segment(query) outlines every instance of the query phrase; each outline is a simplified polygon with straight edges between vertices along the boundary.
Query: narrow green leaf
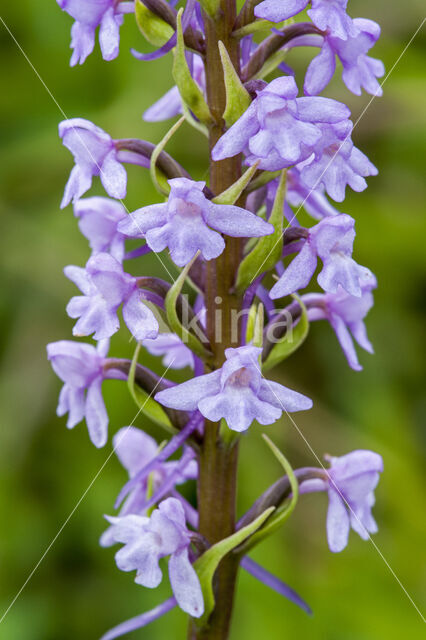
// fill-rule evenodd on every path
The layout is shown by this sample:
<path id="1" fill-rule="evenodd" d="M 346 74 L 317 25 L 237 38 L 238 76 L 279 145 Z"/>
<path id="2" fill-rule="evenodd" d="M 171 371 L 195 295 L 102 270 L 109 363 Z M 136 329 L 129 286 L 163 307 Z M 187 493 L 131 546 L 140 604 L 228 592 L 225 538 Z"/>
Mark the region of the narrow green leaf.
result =
<path id="1" fill-rule="evenodd" d="M 255 320 L 254 327 L 252 342 L 253 346 L 263 348 L 263 338 L 264 316 L 264 306 L 261 302 L 258 306 Z"/>
<path id="2" fill-rule="evenodd" d="M 291 498 L 287 501 L 278 509 L 275 512 L 265 525 L 254 532 L 246 542 L 242 544 L 238 551 L 240 553 L 245 554 L 251 549 L 282 526 L 294 510 L 299 496 L 299 486 L 291 465 L 282 453 L 270 439 L 264 433 L 262 436 L 282 466 L 289 479 L 292 492 Z"/>
<path id="3" fill-rule="evenodd" d="M 262 368 L 266 371 L 274 367 L 292 354 L 300 347 L 307 337 L 309 330 L 309 321 L 306 307 L 300 297 L 295 294 L 292 297 L 297 300 L 302 310 L 301 316 L 295 327 L 289 332 L 288 331 L 282 340 L 275 344 L 264 363 Z"/>
<path id="4" fill-rule="evenodd" d="M 136 0 L 135 9 L 135 15 L 137 24 L 142 34 L 148 42 L 155 46 L 160 47 L 166 43 L 173 36 L 173 31 L 172 27 L 151 11 L 145 6 L 141 0 Z"/>
<path id="5" fill-rule="evenodd" d="M 284 49 L 278 51 L 268 58 L 264 64 L 261 68 L 251 79 L 254 80 L 259 79 L 263 79 L 275 70 L 285 59 L 289 51 L 284 48 Z"/>
<path id="6" fill-rule="evenodd" d="M 259 239 L 254 248 L 243 260 L 240 265 L 238 272 L 236 288 L 240 291 L 244 291 L 259 274 L 272 269 L 282 256 L 283 238 L 283 212 L 286 184 L 286 170 L 283 170 L 277 190 L 271 214 L 268 221 L 274 226 L 275 232 L 269 236 L 265 236 Z"/>
<path id="7" fill-rule="evenodd" d="M 267 20 L 263 19 L 258 19 L 246 25 L 237 30 L 232 32 L 232 36 L 236 38 L 240 39 L 248 35 L 256 33 L 263 30 L 269 30 L 273 28 L 279 29 L 279 24 L 271 22 Z"/>
<path id="8" fill-rule="evenodd" d="M 218 44 L 224 75 L 224 79 L 226 91 L 226 104 L 223 116 L 225 122 L 228 127 L 235 123 L 251 104 L 251 98 L 241 81 L 238 74 L 235 69 L 230 58 L 227 49 L 220 40 Z"/>
<path id="9" fill-rule="evenodd" d="M 185 120 L 183 115 L 169 130 L 155 148 L 152 154 L 150 162 L 150 172 L 151 178 L 156 189 L 163 195 L 167 196 L 170 192 L 170 187 L 164 177 L 164 175 L 162 180 L 159 176 L 159 172 L 156 166 L 157 161 L 159 156 L 164 149 L 168 142 L 177 130 L 178 130 Z"/>
<path id="10" fill-rule="evenodd" d="M 165 299 L 165 305 L 168 323 L 172 331 L 177 334 L 186 345 L 197 355 L 206 361 L 210 360 L 212 355 L 202 344 L 195 335 L 191 333 L 182 325 L 178 316 L 176 306 L 178 297 L 181 292 L 190 269 L 192 265 L 197 258 L 200 252 L 197 252 L 193 259 L 186 265 L 168 292 Z"/>
<path id="11" fill-rule="evenodd" d="M 227 189 L 213 199 L 212 201 L 217 204 L 228 205 L 233 205 L 237 201 L 241 194 L 246 188 L 249 183 L 256 172 L 260 160 L 255 163 L 255 164 L 248 168 L 242 176 L 232 185 Z"/>
<path id="12" fill-rule="evenodd" d="M 220 541 L 211 547 L 201 556 L 197 559 L 193 565 L 199 578 L 203 594 L 205 610 L 203 616 L 194 622 L 202 626 L 206 622 L 214 608 L 215 602 L 212 583 L 215 572 L 221 560 L 231 551 L 236 547 L 240 545 L 261 526 L 269 517 L 276 508 L 270 507 L 251 523 L 228 537 Z"/>
<path id="13" fill-rule="evenodd" d="M 262 171 L 259 176 L 258 176 L 250 183 L 246 189 L 246 192 L 249 193 L 256 190 L 272 181 L 281 175 L 281 170 L 272 172 L 270 171 Z"/>
<path id="14" fill-rule="evenodd" d="M 171 422 L 159 403 L 157 402 L 135 383 L 135 375 L 138 358 L 141 345 L 138 342 L 132 361 L 127 382 L 130 393 L 137 406 L 142 412 L 145 415 L 155 423 L 168 431 L 175 433 L 175 430 L 172 425 Z"/>
<path id="15" fill-rule="evenodd" d="M 202 91 L 191 75 L 185 55 L 185 48 L 181 22 L 183 10 L 181 7 L 177 15 L 177 42 L 173 66 L 173 76 L 180 93 L 182 99 L 188 107 L 200 121 L 207 124 L 211 122 L 211 115 Z"/>

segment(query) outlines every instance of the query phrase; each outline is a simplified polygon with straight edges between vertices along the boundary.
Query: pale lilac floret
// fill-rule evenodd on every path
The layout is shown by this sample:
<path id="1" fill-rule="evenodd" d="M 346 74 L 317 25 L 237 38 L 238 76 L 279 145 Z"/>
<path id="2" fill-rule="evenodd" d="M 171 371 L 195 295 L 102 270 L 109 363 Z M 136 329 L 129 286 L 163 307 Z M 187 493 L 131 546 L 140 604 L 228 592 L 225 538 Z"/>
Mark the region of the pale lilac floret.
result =
<path id="1" fill-rule="evenodd" d="M 127 215 L 124 207 L 121 203 L 111 199 L 103 197 L 90 197 L 92 198 L 80 199 L 74 205 L 74 214 L 78 219 L 78 224 L 81 232 L 88 240 L 93 254 L 103 252 L 110 253 L 117 261 L 122 262 L 124 256 L 125 236 L 117 231 L 117 226 L 120 221 L 126 218 Z"/>
<path id="2" fill-rule="evenodd" d="M 71 46 L 73 50 L 70 65 L 83 64 L 87 57 L 92 53 L 95 43 L 95 32 L 99 25 L 99 41 L 103 59 L 109 61 L 117 57 L 119 52 L 119 31 L 123 21 L 123 13 L 135 10 L 132 2 L 120 3 L 115 0 L 57 0 L 58 5 L 72 17 L 75 21 L 71 29 Z"/>
<path id="3" fill-rule="evenodd" d="M 143 345 L 149 353 L 155 356 L 163 356 L 162 362 L 166 367 L 174 369 L 181 369 L 187 367 L 193 368 L 194 364 L 194 357 L 192 352 L 182 341 L 176 334 L 170 333 L 161 333 L 154 339 L 147 339 L 143 341 Z"/>
<path id="4" fill-rule="evenodd" d="M 374 452 L 366 450 L 357 450 L 340 457 L 330 457 L 329 461 L 331 466 L 327 473 L 328 479 L 324 480 L 317 479 L 304 482 L 301 486 L 301 492 L 305 493 L 313 491 L 327 491 L 329 499 L 327 518 L 327 535 L 329 548 L 333 552 L 340 552 L 347 546 L 350 528 L 359 534 L 362 539 L 367 540 L 372 533 L 376 533 L 378 529 L 371 511 L 375 501 L 374 492 L 379 480 L 379 475 L 383 470 L 383 461 L 381 456 Z"/>
<path id="5" fill-rule="evenodd" d="M 270 292 L 270 297 L 274 299 L 289 295 L 300 289 L 307 287 L 316 270 L 318 257 L 323 263 L 323 267 L 316 280 L 324 290 L 330 293 L 336 293 L 339 286 L 352 296 L 361 296 L 361 290 L 360 281 L 368 275 L 369 271 L 355 262 L 352 257 L 353 246 L 355 235 L 354 225 L 356 221 L 347 214 L 341 214 L 336 216 L 327 217 L 309 230 L 307 238 L 301 250 L 285 270 L 279 280 L 275 283 Z"/>
<path id="6" fill-rule="evenodd" d="M 382 96 L 382 90 L 376 78 L 384 76 L 384 65 L 380 60 L 366 56 L 367 52 L 373 47 L 380 35 L 380 28 L 378 24 L 370 20 L 358 18 L 353 21 L 358 29 L 358 33 L 344 40 L 327 33 L 324 37 L 320 54 L 313 59 L 308 68 L 305 79 L 304 90 L 306 95 L 315 95 L 319 93 L 327 86 L 334 74 L 336 66 L 335 56 L 339 58 L 343 66 L 342 76 L 344 83 L 350 91 L 357 95 L 361 95 L 362 89 L 375 96 Z"/>
<path id="7" fill-rule="evenodd" d="M 59 123 L 59 135 L 62 139 L 64 145 L 73 154 L 75 165 L 72 170 L 64 192 L 61 208 L 67 206 L 71 201 L 75 202 L 91 187 L 93 176 L 100 176 L 101 181 L 108 195 L 114 198 L 121 199 L 125 197 L 127 184 L 127 175 L 124 168 L 117 159 L 117 153 L 112 138 L 104 131 L 89 121 L 81 118 L 75 118 Z"/>
<path id="8" fill-rule="evenodd" d="M 160 503 L 159 508 L 154 510 L 151 516 L 128 515 L 123 517 L 106 517 L 112 525 L 111 533 L 115 542 L 125 544 L 115 555 L 118 568 L 123 571 L 136 571 L 135 583 L 150 588 L 155 588 L 162 582 L 162 572 L 159 564 L 160 558 L 169 557 L 168 568 L 170 583 L 179 607 L 193 617 L 200 617 L 205 609 L 199 579 L 189 559 L 189 549 L 191 541 L 191 533 L 186 526 L 184 510 L 180 501 L 174 498 L 169 498 Z"/>
<path id="9" fill-rule="evenodd" d="M 195 182 L 186 178 L 176 178 L 169 181 L 171 191 L 167 203 L 152 205 L 139 209 L 118 225 L 118 230 L 129 237 L 144 238 L 151 249 L 157 253 L 169 247 L 172 260 L 180 267 L 186 265 L 199 250 L 206 261 L 217 258 L 225 249 L 225 242 L 221 233 L 235 237 L 258 237 L 273 233 L 273 226 L 246 210 L 236 206 L 216 204 L 206 198 L 203 192 L 206 182 Z"/>
<path id="10" fill-rule="evenodd" d="M 334 100 L 322 97 L 297 97 L 298 90 L 293 77 L 281 77 L 274 80 L 261 91 L 246 111 L 228 131 L 219 139 L 212 152 L 212 159 L 221 160 L 243 152 L 246 157 L 246 163 L 251 165 L 260 160 L 259 168 L 273 171 L 285 168 L 308 159 L 323 135 L 319 125 L 324 123 L 332 125 L 348 119 L 350 110 L 343 104 Z"/>
<path id="11" fill-rule="evenodd" d="M 181 384 L 157 393 L 155 399 L 166 407 L 189 411 L 198 409 L 204 417 L 214 422 L 225 419 L 230 429 L 241 432 L 246 430 L 255 419 L 262 425 L 270 425 L 279 418 L 283 411 L 291 412 L 310 409 L 313 403 L 309 398 L 278 383 L 263 378 L 258 364 L 261 348 L 249 346 L 235 348 L 229 348 L 225 350 L 226 361 L 222 367 L 212 373 L 196 377 Z"/>
<path id="12" fill-rule="evenodd" d="M 362 295 L 359 297 L 351 296 L 341 288 L 334 294 L 308 294 L 303 296 L 303 301 L 309 305 L 308 316 L 311 321 L 325 319 L 329 321 L 334 331 L 351 368 L 358 371 L 362 369 L 358 359 L 353 340 L 362 348 L 370 353 L 374 352 L 373 347 L 367 336 L 364 319 L 374 303 L 372 291 L 378 286 L 375 276 L 369 271 L 360 282 Z"/>
<path id="13" fill-rule="evenodd" d="M 322 185 L 330 197 L 339 202 L 344 201 L 346 188 L 348 184 L 354 191 L 361 192 L 368 186 L 365 177 L 378 175 L 377 169 L 369 160 L 353 143 L 350 137 L 352 123 L 347 120 L 335 125 L 321 125 L 322 136 L 317 142 L 313 149 L 314 155 L 308 160 L 298 166 L 302 180 L 310 189 L 316 189 Z"/>
<path id="14" fill-rule="evenodd" d="M 128 514 L 145 515 L 146 505 L 149 498 L 148 491 L 148 484 L 150 484 L 150 489 L 153 495 L 166 480 L 173 477 L 174 486 L 184 483 L 188 480 L 197 478 L 197 464 L 195 460 L 190 460 L 184 469 L 180 469 L 179 461 L 164 461 L 156 464 L 154 469 L 148 476 L 143 478 L 130 492 L 120 511 L 120 517 Z M 121 463 L 128 473 L 130 479 L 134 478 L 140 471 L 158 455 L 159 449 L 158 443 L 150 436 L 141 430 L 129 425 L 119 430 L 113 437 L 113 449 Z M 114 543 L 111 526 L 102 535 L 100 539 L 101 546 L 107 547 Z"/>
<path id="15" fill-rule="evenodd" d="M 328 30 L 337 37 L 344 39 L 357 34 L 357 26 L 346 12 L 348 0 L 311 0 L 311 7 L 308 13 L 314 24 L 322 31 Z M 304 10 L 310 2 L 310 0 L 266 0 L 255 7 L 254 12 L 257 17 L 276 22 L 280 22 L 294 16 Z"/>
<path id="16" fill-rule="evenodd" d="M 96 349 L 93 345 L 69 341 L 60 341 L 47 345 L 47 351 L 48 357 L 55 372 L 64 383 L 58 400 L 57 415 L 62 416 L 68 413 L 67 427 L 72 428 L 85 418 L 91 440 L 96 447 L 103 447 L 107 440 L 108 417 L 102 395 L 101 388 L 103 380 L 108 377 L 117 378 L 120 374 L 111 370 L 105 371 L 103 367 L 109 344 L 107 340 L 100 342 Z"/>
<path id="17" fill-rule="evenodd" d="M 175 86 L 144 112 L 143 117 L 144 121 L 155 122 L 165 120 L 175 116 L 183 112 L 182 101 L 178 88 Z M 192 55 L 192 76 L 202 91 L 205 92 L 205 73 L 203 61 L 198 55 Z"/>
<path id="18" fill-rule="evenodd" d="M 322 184 L 313 189 L 308 187 L 301 178 L 299 169 L 295 167 L 287 171 L 286 198 L 287 202 L 298 209 L 303 206 L 307 213 L 317 220 L 320 220 L 325 217 L 338 215 L 340 212 L 334 207 L 330 203 L 324 193 L 324 188 Z"/>
<path id="19" fill-rule="evenodd" d="M 65 275 L 76 284 L 83 294 L 72 298 L 67 307 L 67 313 L 72 318 L 79 318 L 73 329 L 73 335 L 80 336 L 86 336 L 95 333 L 94 338 L 98 340 L 112 336 L 119 328 L 120 324 L 117 315 L 118 308 L 122 305 L 122 314 L 125 323 L 136 340 L 142 340 L 146 338 L 155 338 L 158 333 L 158 323 L 152 311 L 143 301 L 144 294 L 138 287 L 137 279 L 123 271 L 121 264 L 110 255 L 105 253 L 99 253 L 90 258 L 85 268 L 74 266 L 69 266 L 64 269 Z"/>

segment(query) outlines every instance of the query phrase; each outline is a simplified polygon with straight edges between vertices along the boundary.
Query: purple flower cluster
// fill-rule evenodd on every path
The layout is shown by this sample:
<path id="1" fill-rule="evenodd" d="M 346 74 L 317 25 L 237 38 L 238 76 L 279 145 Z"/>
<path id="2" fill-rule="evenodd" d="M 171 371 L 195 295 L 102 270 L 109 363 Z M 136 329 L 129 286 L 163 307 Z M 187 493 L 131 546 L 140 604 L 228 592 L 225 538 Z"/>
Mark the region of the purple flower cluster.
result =
<path id="1" fill-rule="evenodd" d="M 272 447 L 288 472 L 243 515 L 228 538 L 220 541 L 205 521 L 222 517 L 222 495 L 211 496 L 212 469 L 234 470 L 228 461 L 244 432 L 275 423 L 283 414 L 312 409 L 312 399 L 264 376 L 263 371 L 288 357 L 301 343 L 315 321 L 328 320 L 352 370 L 361 370 L 355 344 L 372 353 L 364 320 L 372 306 L 376 277 L 354 260 L 355 220 L 328 201 L 344 202 L 347 186 L 359 193 L 367 187 L 366 178 L 377 174 L 377 169 L 354 144 L 350 109 L 343 103 L 319 95 L 330 82 L 340 61 L 343 82 L 353 94 L 381 95 L 382 62 L 367 55 L 380 36 L 380 27 L 373 21 L 347 15 L 347 0 L 265 0 L 247 5 L 228 29 L 236 34 L 232 52 L 221 42 L 221 68 L 210 47 L 220 39 L 214 10 L 208 18 L 211 37 L 207 37 L 201 4 L 188 0 L 183 10 L 157 0 L 141 5 L 120 0 L 56 0 L 73 19 L 71 65 L 84 62 L 94 48 L 97 28 L 103 58 L 110 61 L 118 55 L 120 28 L 126 13 L 149 16 L 141 30 L 163 46 L 149 54 L 132 53 L 140 60 L 152 60 L 175 49 L 174 77 L 177 85 L 144 112 L 145 121 L 156 122 L 182 114 L 188 124 L 210 136 L 210 182 L 195 179 L 164 148 L 175 128 L 157 145 L 134 138 L 115 139 L 88 120 L 76 118 L 59 123 L 59 135 L 74 160 L 60 208 L 73 204 L 74 215 L 91 251 L 85 267 L 67 266 L 63 271 L 82 293 L 70 299 L 66 313 L 75 320 L 74 337 L 92 336 L 98 345 L 61 340 L 47 345 L 48 360 L 63 383 L 57 410 L 71 429 L 85 418 L 91 441 L 97 448 L 107 444 L 109 419 L 101 390 L 105 379 L 126 381 L 139 412 L 173 434 L 166 443 L 133 426 L 120 427 L 112 437 L 114 451 L 129 476 L 115 503 L 119 515 L 106 517 L 110 524 L 99 540 L 102 546 L 122 545 L 115 557 L 119 570 L 136 573 L 135 583 L 153 589 L 160 584 L 166 558 L 173 598 L 107 633 L 103 640 L 110 640 L 151 622 L 177 604 L 203 627 L 215 602 L 217 561 L 227 562 L 232 556 L 256 578 L 308 611 L 309 607 L 291 588 L 241 553 L 271 531 L 296 493 L 294 481 L 298 480 L 301 494 L 320 490 L 328 493 L 327 536 L 330 550 L 337 553 L 346 547 L 351 527 L 365 540 L 378 529 L 372 515 L 375 489 L 384 466 L 381 456 L 371 451 L 357 451 L 329 460 L 330 468 L 302 468 L 290 473 L 285 459 Z M 140 193 L 139 207 L 130 214 L 122 201 L 127 192 L 126 162 L 151 171 L 155 160 L 166 199 L 150 205 Z M 284 50 L 307 45 L 321 49 L 308 66 L 301 96 L 291 69 L 281 61 Z M 119 308 L 130 339 L 139 343 L 133 359 L 108 357 L 109 339 L 120 329 Z M 165 249 L 174 269 L 184 269 L 175 282 L 167 282 L 152 274 L 153 263 Z M 281 24 L 261 43 L 252 38 L 259 19 Z M 188 481 L 199 482 L 196 505 L 185 498 L 180 486 Z M 108 197 L 83 197 L 97 175 Z M 214 82 L 225 82 L 227 107 L 216 103 Z M 297 217 L 302 206 L 315 222 L 308 228 Z M 145 366 L 153 361 L 166 369 L 162 377 Z M 181 370 L 178 384 L 165 377 L 169 369 Z M 306 9 L 311 22 L 298 23 L 292 18 Z M 264 79 L 273 69 L 280 75 L 268 83 Z M 271 339 L 271 330 L 280 328 L 279 338 Z M 284 333 L 280 321 L 285 317 L 288 322 Z"/>

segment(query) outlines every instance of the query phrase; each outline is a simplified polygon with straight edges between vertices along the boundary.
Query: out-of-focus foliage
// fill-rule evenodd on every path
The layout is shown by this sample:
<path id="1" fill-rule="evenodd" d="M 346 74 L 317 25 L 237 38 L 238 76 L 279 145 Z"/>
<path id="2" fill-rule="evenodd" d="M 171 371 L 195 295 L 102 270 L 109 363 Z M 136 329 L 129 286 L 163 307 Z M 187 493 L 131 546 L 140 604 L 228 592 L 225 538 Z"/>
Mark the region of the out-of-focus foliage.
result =
<path id="1" fill-rule="evenodd" d="M 114 455 L 95 479 L 111 448 L 98 451 L 90 444 L 84 424 L 69 433 L 54 413 L 60 384 L 46 362 L 45 343 L 71 336 L 72 323 L 63 310 L 74 289 L 60 271 L 67 264 L 83 264 L 89 255 L 86 241 L 79 233 L 71 209 L 59 212 L 60 199 L 72 162 L 57 138 L 57 123 L 66 116 L 89 118 L 116 137 L 147 137 L 159 142 L 169 124 L 146 125 L 141 119 L 142 112 L 171 86 L 171 58 L 144 64 L 129 56 L 129 47 L 148 48 L 129 15 L 122 30 L 121 55 L 115 62 L 103 63 L 97 49 L 82 68 L 68 68 L 70 18 L 52 1 L 23 0 L 3 3 L 0 13 L 53 95 L 52 99 L 0 21 L 1 86 L 0 109 L 1 314 L 0 363 L 2 380 L 0 390 L 0 618 L 62 526 L 66 525 L 0 626 L 0 637 L 10 640 L 95 640 L 111 625 L 154 606 L 169 592 L 144 590 L 115 568 L 112 550 L 101 550 L 96 543 L 125 475 Z M 385 84 L 385 96 L 372 102 L 356 127 L 354 139 L 381 170 L 364 194 L 349 193 L 343 210 L 357 219 L 356 259 L 376 272 L 379 282 L 375 307 L 368 319 L 368 327 L 377 355 L 361 354 L 365 370 L 355 374 L 347 366 L 329 326 L 316 323 L 303 347 L 273 374 L 315 399 L 314 410 L 296 415 L 297 427 L 286 418 L 267 430 L 295 466 L 316 463 L 304 439 L 321 456 L 325 451 L 338 455 L 358 447 L 382 452 L 386 467 L 378 489 L 375 513 L 381 530 L 371 545 L 352 534 L 348 549 L 336 556 L 327 551 L 325 531 L 326 498 L 314 495 L 301 498 L 294 517 L 254 555 L 299 591 L 315 611 L 313 620 L 246 575 L 241 575 L 232 640 L 299 638 L 338 640 L 422 639 L 424 625 L 381 554 L 420 607 L 425 594 L 423 470 L 421 422 L 425 412 L 422 339 L 424 331 L 426 222 L 424 218 L 426 149 L 426 46 L 423 29 L 398 63 Z M 384 33 L 374 52 L 390 70 L 425 14 L 422 0 L 392 2 L 351 0 L 351 13 L 378 20 Z M 281 470 L 260 438 L 261 429 L 252 431 L 243 443 L 240 485 L 240 509 L 247 508 L 258 493 L 277 477 Z M 206 140 L 185 125 L 170 143 L 170 150 L 199 180 L 206 176 Z M 105 383 L 112 432 L 132 421 L 136 411 L 124 385 L 112 381 Z M 127 204 L 130 210 L 157 200 L 147 171 L 130 168 Z M 175 611 L 135 637 L 159 640 L 184 637 L 184 615 Z M 368 105 L 371 97 L 355 98 L 337 80 L 326 92 L 350 103 L 355 120 Z M 131 357 L 132 349 L 124 334 L 112 342 L 114 354 Z M 162 273 L 155 256 L 140 263 L 145 272 Z M 304 56 L 296 50 L 289 63 Z M 142 417 L 135 424 L 145 426 Z"/>

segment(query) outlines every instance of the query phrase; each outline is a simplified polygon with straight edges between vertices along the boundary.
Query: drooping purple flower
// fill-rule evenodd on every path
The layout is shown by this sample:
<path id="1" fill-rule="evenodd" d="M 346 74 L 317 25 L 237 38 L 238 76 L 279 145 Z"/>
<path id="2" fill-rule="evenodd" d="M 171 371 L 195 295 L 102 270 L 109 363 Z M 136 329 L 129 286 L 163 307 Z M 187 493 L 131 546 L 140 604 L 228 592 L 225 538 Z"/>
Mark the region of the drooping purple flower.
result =
<path id="1" fill-rule="evenodd" d="M 317 220 L 320 220 L 325 217 L 338 215 L 340 212 L 331 205 L 324 193 L 324 188 L 322 184 L 313 189 L 308 187 L 303 181 L 300 175 L 300 171 L 295 167 L 287 171 L 286 194 L 286 199 L 290 205 L 298 208 L 303 206 L 307 213 Z M 279 184 L 276 180 L 275 185 Z"/>
<path id="2" fill-rule="evenodd" d="M 193 368 L 194 364 L 194 357 L 192 352 L 175 333 L 161 333 L 154 339 L 147 339 L 143 341 L 143 346 L 147 349 L 149 353 L 155 356 L 163 356 L 162 362 L 164 366 L 174 369 L 181 369 L 187 367 Z"/>
<path id="3" fill-rule="evenodd" d="M 355 36 L 357 32 L 357 27 L 354 22 L 346 12 L 348 0 L 311 0 L 312 8 L 308 10 L 308 14 L 316 26 L 323 31 L 328 30 L 337 37 L 345 39 L 351 36 Z M 280 22 L 289 18 L 303 11 L 309 3 L 310 0 L 265 0 L 258 5 L 254 9 L 255 16 L 261 18 L 275 22 Z"/>
<path id="4" fill-rule="evenodd" d="M 148 122 L 153 122 L 162 121 L 173 117 L 183 112 L 182 101 L 178 88 L 175 86 L 144 112 L 143 119 Z M 192 55 L 192 76 L 202 91 L 205 92 L 205 71 L 202 59 L 196 55 Z"/>
<path id="5" fill-rule="evenodd" d="M 367 540 L 370 533 L 376 533 L 378 529 L 371 512 L 375 502 L 374 491 L 379 480 L 379 475 L 383 470 L 383 460 L 379 454 L 366 450 L 357 450 L 340 457 L 329 457 L 330 467 L 327 474 L 329 479 L 325 480 L 316 479 L 304 482 L 301 486 L 301 492 L 319 491 L 324 490 L 328 491 L 329 502 L 327 518 L 327 535 L 329 547 L 332 552 L 341 552 L 347 545 L 350 528 L 357 532 L 362 539 Z"/>
<path id="6" fill-rule="evenodd" d="M 155 338 L 158 333 L 158 323 L 151 309 L 143 303 L 143 293 L 138 287 L 137 279 L 123 271 L 121 264 L 110 255 L 105 253 L 100 253 L 90 257 L 85 269 L 75 266 L 69 266 L 64 269 L 65 275 L 76 284 L 83 294 L 72 298 L 67 307 L 67 313 L 72 318 L 79 318 L 73 329 L 73 334 L 77 336 L 85 336 L 95 333 L 94 338 L 98 340 L 112 336 L 119 328 L 120 324 L 117 316 L 117 309 L 122 305 L 122 313 L 125 323 L 136 340 L 142 340 L 146 338 Z"/>
<path id="7" fill-rule="evenodd" d="M 195 479 L 197 475 L 197 464 L 195 460 L 190 460 L 183 470 L 180 469 L 179 461 L 164 461 L 156 464 L 152 472 L 141 480 L 130 492 L 120 511 L 120 517 L 130 514 L 144 515 L 149 496 L 147 494 L 149 479 L 151 483 L 152 494 L 156 492 L 167 479 L 173 477 L 174 486 L 181 484 L 191 479 Z M 130 479 L 134 478 L 140 471 L 158 455 L 159 449 L 157 442 L 143 431 L 129 425 L 119 430 L 113 437 L 113 448 L 123 467 L 127 470 Z M 101 546 L 111 546 L 114 542 L 113 531 L 110 526 L 102 535 L 100 541 Z"/>
<path id="8" fill-rule="evenodd" d="M 203 416 L 215 423 L 224 417 L 230 429 L 241 432 L 247 430 L 254 419 L 263 425 L 271 424 L 279 418 L 283 411 L 288 412 L 310 409 L 313 403 L 309 398 L 278 383 L 263 378 L 258 363 L 261 349 L 253 346 L 244 346 L 236 348 L 228 348 L 225 352 L 226 360 L 223 366 L 212 373 L 196 377 L 183 383 L 157 393 L 155 399 L 166 407 L 190 411 L 198 408 Z"/>
<path id="9" fill-rule="evenodd" d="M 203 192 L 206 182 L 197 182 L 184 178 L 176 178 L 168 181 L 171 189 L 167 203 L 147 206 L 137 210 L 118 225 L 119 231 L 129 237 L 144 238 L 151 249 L 157 253 L 169 247 L 172 260 L 181 267 L 187 264 L 199 250 L 206 260 L 217 258 L 225 248 L 225 242 L 220 233 L 236 237 L 257 237 L 272 234 L 274 227 L 246 210 L 236 206 L 216 204 L 206 198 Z"/>
<path id="10" fill-rule="evenodd" d="M 315 189 L 323 185 L 330 197 L 339 202 L 344 201 L 346 188 L 348 184 L 354 191 L 361 192 L 368 186 L 364 177 L 377 175 L 377 169 L 361 151 L 355 147 L 350 137 L 352 123 L 348 120 L 334 125 L 321 125 L 322 135 L 313 149 L 314 155 L 304 163 L 300 164 L 298 168 L 303 182 L 311 189 Z"/>
<path id="11" fill-rule="evenodd" d="M 186 525 L 184 511 L 181 503 L 176 498 L 168 498 L 162 502 L 150 517 L 131 515 L 120 517 L 106 517 L 112 525 L 111 532 L 115 542 L 123 543 L 124 547 L 117 552 L 115 557 L 118 568 L 124 571 L 136 571 L 135 583 L 150 588 L 155 588 L 162 582 L 162 572 L 158 564 L 161 558 L 169 557 L 168 569 L 170 582 L 179 607 L 193 617 L 199 617 L 203 614 L 204 606 L 200 583 L 197 575 L 191 564 L 188 551 L 191 541 L 191 534 Z"/>
<path id="12" fill-rule="evenodd" d="M 373 47 L 380 35 L 380 28 L 378 24 L 371 20 L 359 18 L 354 20 L 359 33 L 344 40 L 329 33 L 325 34 L 320 54 L 313 59 L 308 68 L 305 79 L 304 90 L 306 95 L 315 95 L 319 93 L 327 86 L 334 74 L 336 66 L 335 57 L 339 57 L 343 68 L 342 77 L 345 84 L 350 91 L 360 96 L 363 88 L 369 93 L 378 96 L 382 96 L 382 90 L 376 78 L 384 76 L 384 65 L 380 60 L 366 56 L 367 52 Z"/>
<path id="13" fill-rule="evenodd" d="M 64 145 L 74 155 L 75 165 L 72 170 L 64 192 L 61 208 L 67 206 L 71 201 L 76 202 L 91 186 L 93 176 L 100 176 L 101 181 L 108 195 L 114 198 L 121 199 L 125 197 L 127 184 L 127 175 L 124 168 L 117 159 L 117 153 L 112 138 L 104 131 L 86 119 L 76 118 L 59 123 L 59 135 L 62 139 Z"/>
<path id="14" fill-rule="evenodd" d="M 260 159 L 259 168 L 273 171 L 286 168 L 309 158 L 322 136 L 320 125 L 325 123 L 332 125 L 348 119 L 350 110 L 343 104 L 334 100 L 322 97 L 297 97 L 298 90 L 293 77 L 281 77 L 272 81 L 260 92 L 246 111 L 228 131 L 219 139 L 212 152 L 212 158 L 217 161 L 236 155 L 242 152 L 246 155 L 246 163 L 251 165 Z"/>
<path id="15" fill-rule="evenodd" d="M 330 293 L 336 293 L 339 286 L 352 296 L 361 296 L 360 281 L 368 275 L 369 271 L 355 262 L 352 258 L 353 244 L 355 236 L 354 219 L 345 213 L 335 216 L 325 218 L 309 230 L 307 238 L 301 250 L 289 265 L 270 291 L 270 298 L 275 299 L 289 295 L 308 285 L 316 269 L 318 257 L 323 261 L 323 268 L 318 276 L 317 281 L 324 290 Z"/>
<path id="16" fill-rule="evenodd" d="M 103 447 L 107 440 L 108 418 L 101 391 L 102 381 L 108 377 L 120 377 L 119 372 L 111 370 L 105 371 L 103 367 L 109 344 L 107 340 L 100 342 L 96 349 L 93 345 L 69 341 L 60 341 L 47 345 L 47 351 L 48 357 L 55 372 L 64 383 L 58 400 L 57 415 L 62 416 L 68 413 L 67 427 L 72 428 L 85 418 L 91 440 L 96 447 Z"/>
<path id="17" fill-rule="evenodd" d="M 128 2 L 124 3 L 113 0 L 57 0 L 58 5 L 75 20 L 71 30 L 71 46 L 73 50 L 70 65 L 74 66 L 78 63 L 83 64 L 87 57 L 92 53 L 95 43 L 95 32 L 99 25 L 99 41 L 103 59 L 109 61 L 117 57 L 119 52 L 119 30 L 123 22 L 123 13 L 134 9 L 133 3 Z"/>
<path id="18" fill-rule="evenodd" d="M 358 345 L 368 352 L 373 354 L 373 347 L 367 336 L 366 328 L 364 322 L 365 317 L 374 304 L 372 291 L 377 285 L 376 277 L 369 271 L 360 281 L 362 295 L 359 297 L 351 296 L 341 288 L 334 294 L 330 293 L 324 294 L 308 294 L 303 296 L 304 302 L 309 304 L 308 317 L 312 321 L 327 319 L 334 330 L 350 367 L 358 371 L 362 369 L 357 356 L 353 341 L 354 338 Z"/>
<path id="19" fill-rule="evenodd" d="M 110 253 L 117 261 L 122 262 L 124 255 L 125 236 L 116 230 L 119 221 L 126 218 L 126 211 L 122 204 L 114 200 L 103 197 L 90 197 L 92 198 L 80 199 L 74 205 L 74 214 L 78 219 L 78 223 L 81 233 L 89 240 L 89 244 L 94 254 L 102 252 Z"/>

